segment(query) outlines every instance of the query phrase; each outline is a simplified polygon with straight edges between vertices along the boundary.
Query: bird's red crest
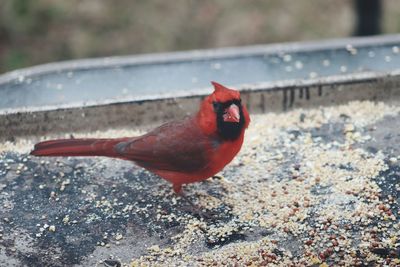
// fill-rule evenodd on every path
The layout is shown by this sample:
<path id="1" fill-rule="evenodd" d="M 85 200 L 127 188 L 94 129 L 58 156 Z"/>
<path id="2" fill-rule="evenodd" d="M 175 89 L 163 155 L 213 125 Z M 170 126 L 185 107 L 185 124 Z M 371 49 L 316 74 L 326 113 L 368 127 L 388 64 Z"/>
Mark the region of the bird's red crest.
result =
<path id="1" fill-rule="evenodd" d="M 211 96 L 212 96 L 212 101 L 219 102 L 223 102 L 230 101 L 236 99 L 240 99 L 240 94 L 238 91 L 230 89 L 216 82 L 213 81 L 211 82 L 215 89 Z"/>

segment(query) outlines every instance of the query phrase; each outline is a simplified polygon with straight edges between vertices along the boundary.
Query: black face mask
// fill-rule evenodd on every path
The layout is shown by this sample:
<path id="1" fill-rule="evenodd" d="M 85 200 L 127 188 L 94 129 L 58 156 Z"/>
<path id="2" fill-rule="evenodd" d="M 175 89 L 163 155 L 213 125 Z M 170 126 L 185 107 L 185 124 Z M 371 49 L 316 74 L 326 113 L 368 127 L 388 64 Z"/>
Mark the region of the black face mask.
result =
<path id="1" fill-rule="evenodd" d="M 245 119 L 243 113 L 242 105 L 240 100 L 231 100 L 233 101 L 221 102 L 213 102 L 214 111 L 216 112 L 217 124 L 218 135 L 224 140 L 228 140 L 233 141 L 237 139 L 240 135 L 245 124 Z M 232 104 L 238 105 L 240 117 L 239 122 L 228 122 L 224 121 L 223 117 L 225 110 Z"/>

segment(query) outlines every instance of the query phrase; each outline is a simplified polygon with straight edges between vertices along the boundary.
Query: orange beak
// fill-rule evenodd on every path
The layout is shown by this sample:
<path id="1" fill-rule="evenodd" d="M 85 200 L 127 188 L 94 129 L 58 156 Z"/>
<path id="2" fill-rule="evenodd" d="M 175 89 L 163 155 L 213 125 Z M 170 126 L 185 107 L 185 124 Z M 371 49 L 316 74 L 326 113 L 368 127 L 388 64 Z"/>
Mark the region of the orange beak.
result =
<path id="1" fill-rule="evenodd" d="M 237 105 L 233 104 L 231 104 L 225 111 L 223 115 L 223 118 L 224 122 L 231 122 L 238 123 L 240 120 L 240 115 L 239 108 Z"/>

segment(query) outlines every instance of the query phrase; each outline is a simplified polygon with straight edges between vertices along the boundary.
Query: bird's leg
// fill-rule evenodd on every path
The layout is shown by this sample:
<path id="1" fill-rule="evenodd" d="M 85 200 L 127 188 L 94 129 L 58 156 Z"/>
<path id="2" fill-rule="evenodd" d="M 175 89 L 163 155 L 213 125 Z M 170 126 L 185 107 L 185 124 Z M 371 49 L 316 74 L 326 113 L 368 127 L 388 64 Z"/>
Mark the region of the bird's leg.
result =
<path id="1" fill-rule="evenodd" d="M 192 202 L 183 192 L 182 188 L 182 184 L 173 184 L 173 189 L 176 194 L 186 200 L 189 204 L 197 209 L 200 208 Z"/>
<path id="2" fill-rule="evenodd" d="M 182 191 L 182 184 L 173 184 L 173 189 L 176 194 L 179 195 L 183 194 Z"/>

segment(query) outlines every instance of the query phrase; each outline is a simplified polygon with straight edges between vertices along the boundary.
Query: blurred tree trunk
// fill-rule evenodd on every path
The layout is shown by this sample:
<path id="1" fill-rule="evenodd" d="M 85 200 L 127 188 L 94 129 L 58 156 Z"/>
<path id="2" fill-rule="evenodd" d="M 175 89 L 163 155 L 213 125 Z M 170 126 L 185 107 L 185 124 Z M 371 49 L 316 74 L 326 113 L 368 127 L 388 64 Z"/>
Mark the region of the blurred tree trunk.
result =
<path id="1" fill-rule="evenodd" d="M 382 6 L 382 0 L 354 0 L 354 7 L 357 18 L 354 33 L 355 36 L 361 36 L 376 35 L 381 33 L 381 28 Z"/>

